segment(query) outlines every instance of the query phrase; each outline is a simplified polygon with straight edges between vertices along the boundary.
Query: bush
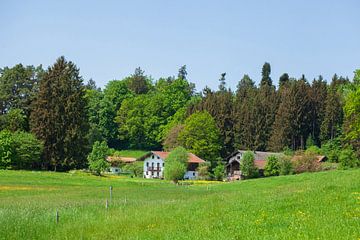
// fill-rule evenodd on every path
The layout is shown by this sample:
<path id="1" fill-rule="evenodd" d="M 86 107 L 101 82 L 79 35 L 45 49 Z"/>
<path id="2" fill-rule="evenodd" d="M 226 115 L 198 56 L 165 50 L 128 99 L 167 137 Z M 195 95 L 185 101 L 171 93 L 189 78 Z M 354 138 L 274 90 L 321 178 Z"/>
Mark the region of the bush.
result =
<path id="1" fill-rule="evenodd" d="M 255 165 L 254 162 L 254 153 L 250 151 L 248 151 L 244 153 L 242 160 L 240 164 L 241 175 L 246 178 L 253 178 L 258 176 L 258 170 Z"/>
<path id="2" fill-rule="evenodd" d="M 25 132 L 13 132 L 14 148 L 14 158 L 12 164 L 14 168 L 19 169 L 32 169 L 41 166 L 41 155 L 44 147 L 42 142 L 36 138 L 33 134 Z"/>
<path id="3" fill-rule="evenodd" d="M 209 170 L 210 166 L 210 162 L 206 162 L 204 163 L 200 163 L 198 169 L 197 167 L 198 175 L 198 179 L 203 180 L 210 180 L 211 176 Z"/>
<path id="4" fill-rule="evenodd" d="M 323 154 L 321 149 L 319 147 L 315 146 L 311 146 L 307 148 L 305 152 L 305 154 L 316 154 L 320 155 Z"/>
<path id="5" fill-rule="evenodd" d="M 326 155 L 330 163 L 331 162 L 339 162 L 339 154 L 341 150 L 341 144 L 340 140 L 336 138 L 328 141 L 324 144 L 323 144 L 321 149 L 322 149 L 323 154 Z"/>
<path id="6" fill-rule="evenodd" d="M 282 155 L 279 159 L 279 175 L 289 175 L 293 174 L 293 165 L 290 156 Z"/>
<path id="7" fill-rule="evenodd" d="M 321 169 L 321 165 L 317 160 L 317 159 L 316 155 L 312 154 L 306 154 L 302 155 L 299 155 L 295 157 L 294 163 L 294 167 L 295 173 L 312 172 L 320 171 Z"/>
<path id="8" fill-rule="evenodd" d="M 129 171 L 130 172 L 136 177 L 142 176 L 143 174 L 143 163 L 141 162 L 133 162 L 135 163 L 125 164 L 123 168 L 125 171 Z"/>
<path id="9" fill-rule="evenodd" d="M 214 168 L 213 173 L 214 171 L 214 176 L 215 180 L 220 181 L 222 181 L 225 176 L 225 172 L 223 163 L 222 162 L 218 162 L 217 166 Z"/>
<path id="10" fill-rule="evenodd" d="M 14 154 L 13 142 L 14 142 L 11 132 L 7 130 L 5 130 L 0 132 L 0 169 L 6 169 L 11 168 L 13 158 Z"/>
<path id="11" fill-rule="evenodd" d="M 164 175 L 165 179 L 170 180 L 176 183 L 183 178 L 186 171 L 186 165 L 188 158 L 188 154 L 186 150 L 182 147 L 177 147 L 170 153 L 166 159 L 166 166 L 164 170 Z"/>
<path id="12" fill-rule="evenodd" d="M 91 153 L 89 154 L 87 158 L 89 163 L 89 169 L 94 173 L 97 175 L 101 175 L 101 172 L 104 171 L 109 168 L 110 164 L 106 161 L 107 154 L 108 156 L 109 149 L 105 141 L 101 142 L 97 141 L 93 145 Z"/>
<path id="13" fill-rule="evenodd" d="M 274 155 L 270 155 L 267 159 L 267 161 L 264 170 L 264 175 L 267 176 L 278 176 L 280 173 L 280 166 L 278 157 Z"/>
<path id="14" fill-rule="evenodd" d="M 354 150 L 350 147 L 347 147 L 340 151 L 339 158 L 340 168 L 342 169 L 351 168 L 360 167 L 360 160 L 358 159 L 356 154 Z"/>

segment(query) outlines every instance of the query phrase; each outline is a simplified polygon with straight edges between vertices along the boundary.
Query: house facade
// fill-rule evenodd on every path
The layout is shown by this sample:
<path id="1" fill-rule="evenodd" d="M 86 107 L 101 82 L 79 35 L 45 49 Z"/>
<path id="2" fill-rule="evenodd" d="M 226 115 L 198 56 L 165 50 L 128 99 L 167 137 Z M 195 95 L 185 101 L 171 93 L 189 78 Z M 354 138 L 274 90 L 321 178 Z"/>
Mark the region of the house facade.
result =
<path id="1" fill-rule="evenodd" d="M 246 151 L 244 150 L 237 150 L 228 156 L 225 160 L 225 168 L 227 176 L 229 180 L 240 180 L 242 176 L 241 174 L 240 165 L 243 155 Z M 255 165 L 259 170 L 260 175 L 262 175 L 266 162 L 267 157 L 271 155 L 279 155 L 279 153 L 269 152 L 254 151 L 254 163 Z"/>
<path id="2" fill-rule="evenodd" d="M 135 162 L 136 160 L 136 158 L 125 157 L 117 156 L 109 156 L 105 159 L 110 163 L 110 166 L 108 170 L 109 173 L 116 174 L 125 173 L 122 168 L 125 164 L 131 164 Z"/>
<path id="3" fill-rule="evenodd" d="M 143 170 L 144 174 L 144 178 L 164 178 L 164 170 L 166 166 L 166 159 L 170 152 L 156 151 L 152 151 L 143 157 L 144 161 L 144 168 Z M 188 153 L 189 157 L 188 159 L 186 172 L 184 175 L 184 179 L 195 179 L 198 177 L 198 173 L 196 170 L 200 163 L 206 162 L 192 153 Z"/>

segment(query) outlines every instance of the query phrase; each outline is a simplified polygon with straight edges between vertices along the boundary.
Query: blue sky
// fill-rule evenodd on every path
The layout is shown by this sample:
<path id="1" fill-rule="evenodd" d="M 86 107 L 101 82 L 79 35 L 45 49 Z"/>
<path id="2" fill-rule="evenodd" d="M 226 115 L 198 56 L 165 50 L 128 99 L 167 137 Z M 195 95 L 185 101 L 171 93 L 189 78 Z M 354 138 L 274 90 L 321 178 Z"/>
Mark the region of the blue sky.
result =
<path id="1" fill-rule="evenodd" d="M 32 1 L 0 0 L 0 67 L 11 66 L 18 63 L 49 66 L 61 55 L 77 64 L 84 79 L 93 78 L 101 88 L 110 80 L 122 78 L 132 73 L 139 66 L 155 79 L 164 76 L 176 75 L 179 67 L 186 64 L 190 81 L 194 82 L 199 90 L 207 85 L 213 88 L 217 87 L 220 73 L 227 72 L 227 85 L 233 89 L 245 73 L 258 83 L 260 79 L 262 65 L 266 61 L 272 65 L 272 77 L 276 85 L 280 75 L 285 72 L 294 77 L 300 77 L 303 73 L 310 80 L 321 74 L 329 81 L 334 73 L 353 78 L 353 71 L 360 66 L 360 0 L 328 1 L 243 0 L 217 0 L 190 0 L 174 1 L 168 0 L 100 1 Z"/>

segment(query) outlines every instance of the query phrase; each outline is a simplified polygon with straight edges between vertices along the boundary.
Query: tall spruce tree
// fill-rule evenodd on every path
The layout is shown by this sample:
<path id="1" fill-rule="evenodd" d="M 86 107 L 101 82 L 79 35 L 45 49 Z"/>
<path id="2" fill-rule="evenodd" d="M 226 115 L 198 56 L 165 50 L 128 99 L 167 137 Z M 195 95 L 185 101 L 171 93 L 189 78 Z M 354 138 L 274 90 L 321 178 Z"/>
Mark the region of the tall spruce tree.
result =
<path id="1" fill-rule="evenodd" d="M 73 62 L 66 61 L 64 57 L 60 57 L 53 66 L 49 67 L 42 77 L 38 94 L 33 105 L 33 110 L 31 114 L 31 130 L 36 134 L 37 138 L 44 142 L 43 168 L 50 169 L 65 169 L 85 167 L 86 163 L 86 145 L 87 143 L 86 136 L 88 128 L 86 109 L 85 91 L 82 78 L 79 74 L 79 70 Z"/>

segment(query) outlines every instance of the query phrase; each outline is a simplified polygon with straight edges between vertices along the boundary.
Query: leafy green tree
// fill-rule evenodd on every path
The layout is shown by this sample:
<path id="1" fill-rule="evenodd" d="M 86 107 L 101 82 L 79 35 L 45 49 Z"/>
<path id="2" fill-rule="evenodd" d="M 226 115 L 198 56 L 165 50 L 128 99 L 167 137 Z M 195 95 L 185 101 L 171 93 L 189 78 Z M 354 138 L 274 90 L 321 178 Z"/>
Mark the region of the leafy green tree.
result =
<path id="1" fill-rule="evenodd" d="M 105 88 L 103 92 L 103 96 L 100 103 L 99 120 L 99 130 L 103 138 L 107 140 L 108 145 L 111 147 L 120 147 L 120 143 L 118 139 L 118 127 L 119 127 L 115 121 L 115 118 L 120 107 L 125 99 L 132 98 L 133 94 L 128 87 L 128 78 L 123 80 L 113 80 L 108 83 Z"/>
<path id="2" fill-rule="evenodd" d="M 214 178 L 218 181 L 222 181 L 224 179 L 225 175 L 225 168 L 223 163 L 222 162 L 218 162 L 216 167 L 215 167 L 213 171 L 214 173 Z"/>
<path id="3" fill-rule="evenodd" d="M 250 151 L 248 151 L 243 154 L 242 160 L 240 163 L 240 165 L 241 175 L 245 177 L 246 178 L 253 178 L 258 176 L 258 170 L 255 165 L 254 161 L 255 157 L 254 158 L 254 153 Z"/>
<path id="4" fill-rule="evenodd" d="M 344 100 L 345 98 L 345 103 L 343 108 L 345 116 L 344 123 L 344 131 L 345 139 L 352 145 L 354 149 L 357 149 L 357 155 L 360 159 L 360 69 L 355 71 L 354 81 L 346 90 Z"/>
<path id="5" fill-rule="evenodd" d="M 278 176 L 280 173 L 280 166 L 278 157 L 274 155 L 270 155 L 267 159 L 267 161 L 264 170 L 264 175 L 267 176 Z"/>
<path id="6" fill-rule="evenodd" d="M 13 137 L 10 131 L 6 130 L 2 131 L 0 131 L 0 169 L 6 169 L 11 167 L 14 153 L 13 142 L 14 142 Z"/>
<path id="7" fill-rule="evenodd" d="M 174 127 L 170 129 L 163 143 L 164 150 L 169 151 L 170 151 L 177 147 L 181 145 L 181 144 L 178 138 L 180 133 L 184 128 L 184 125 L 180 124 L 179 125 L 175 125 Z"/>
<path id="8" fill-rule="evenodd" d="M 188 159 L 188 154 L 186 150 L 182 147 L 177 147 L 171 152 L 170 153 L 166 159 L 166 166 L 164 169 L 164 176 L 166 180 L 170 180 L 176 183 L 183 178 L 186 171 L 186 166 Z"/>
<path id="9" fill-rule="evenodd" d="M 14 152 L 12 164 L 13 168 L 18 169 L 30 169 L 39 168 L 41 165 L 41 156 L 44 147 L 42 142 L 37 139 L 33 134 L 26 132 L 21 132 L 19 131 L 12 134 L 13 142 L 13 146 Z"/>
<path id="10" fill-rule="evenodd" d="M 55 64 L 49 67 L 47 71 L 43 74 L 38 93 L 33 105 L 33 110 L 31 114 L 31 129 L 38 139 L 44 142 L 43 167 L 49 169 L 60 169 L 80 168 L 86 166 L 87 144 L 86 135 L 88 131 L 88 127 L 86 109 L 85 90 L 79 70 L 73 62 L 66 61 L 64 57 L 59 57 Z"/>
<path id="11" fill-rule="evenodd" d="M 355 152 L 351 147 L 347 146 L 340 151 L 339 158 L 340 168 L 344 169 L 349 168 L 351 168 L 360 167 L 360 159 L 357 157 Z"/>
<path id="12" fill-rule="evenodd" d="M 329 162 L 338 162 L 339 160 L 339 154 L 341 150 L 342 146 L 341 145 L 341 141 L 339 137 L 334 139 L 329 140 L 323 144 L 321 149 L 324 154 L 328 158 Z"/>
<path id="13" fill-rule="evenodd" d="M 209 165 L 212 165 L 208 162 L 203 162 L 205 163 L 200 163 L 197 169 L 198 175 L 198 179 L 201 180 L 209 180 L 211 177 L 210 171 L 209 171 L 211 166 Z"/>
<path id="14" fill-rule="evenodd" d="M 212 117 L 208 112 L 198 112 L 191 115 L 187 118 L 185 122 L 184 129 L 180 132 L 179 136 L 179 140 L 184 147 L 193 153 L 202 158 L 213 163 L 218 159 L 221 148 L 219 138 L 220 140 L 220 134 L 219 130 L 216 125 L 215 121 Z"/>
<path id="15" fill-rule="evenodd" d="M 6 129 L 12 131 L 12 132 L 17 131 L 25 131 L 27 128 L 27 118 L 22 109 L 11 108 L 6 114 L 0 116 L 2 118 L 1 121 L 0 129 Z"/>
<path id="16" fill-rule="evenodd" d="M 110 165 L 106 160 L 107 154 L 108 156 L 109 149 L 105 141 L 101 142 L 97 141 L 93 145 L 91 153 L 87 157 L 89 165 L 89 169 L 97 175 L 101 175 L 101 173 L 110 167 Z"/>
<path id="17" fill-rule="evenodd" d="M 125 164 L 126 165 L 122 168 L 126 171 L 128 171 L 132 173 L 135 177 L 139 177 L 143 175 L 143 162 L 133 162 L 135 163 Z"/>

